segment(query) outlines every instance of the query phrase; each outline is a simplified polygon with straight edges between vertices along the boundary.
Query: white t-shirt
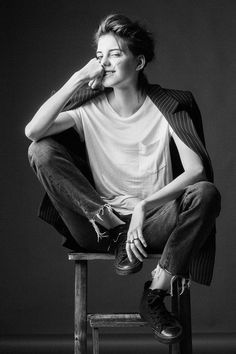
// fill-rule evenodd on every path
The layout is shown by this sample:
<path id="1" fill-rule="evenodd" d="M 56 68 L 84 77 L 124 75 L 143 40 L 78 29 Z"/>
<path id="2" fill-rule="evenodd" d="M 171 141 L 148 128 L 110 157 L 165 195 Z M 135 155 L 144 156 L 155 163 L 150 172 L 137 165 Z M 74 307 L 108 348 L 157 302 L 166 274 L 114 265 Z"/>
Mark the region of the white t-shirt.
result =
<path id="1" fill-rule="evenodd" d="M 121 117 L 114 110 L 110 104 L 105 94 L 101 94 L 74 110 L 68 111 L 75 122 L 77 131 L 80 135 L 81 139 L 85 141 L 89 160 L 97 192 L 98 192 L 105 202 L 109 203 L 115 210 L 123 214 L 130 214 L 138 202 L 162 188 L 172 180 L 172 171 L 169 147 L 169 141 L 172 131 L 167 121 L 162 114 L 148 96 L 138 111 L 128 117 Z"/>

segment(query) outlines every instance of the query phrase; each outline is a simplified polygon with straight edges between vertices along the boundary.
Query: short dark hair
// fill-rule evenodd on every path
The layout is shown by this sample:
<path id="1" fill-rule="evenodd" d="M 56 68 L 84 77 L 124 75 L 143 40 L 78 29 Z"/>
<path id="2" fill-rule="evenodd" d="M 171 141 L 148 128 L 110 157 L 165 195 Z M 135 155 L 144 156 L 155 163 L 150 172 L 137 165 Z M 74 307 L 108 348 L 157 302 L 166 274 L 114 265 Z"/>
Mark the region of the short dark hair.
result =
<path id="1" fill-rule="evenodd" d="M 155 48 L 154 39 L 152 33 L 147 30 L 144 25 L 142 25 L 137 21 L 133 21 L 125 15 L 119 14 L 111 14 L 104 18 L 101 22 L 96 32 L 94 37 L 96 46 L 100 37 L 106 34 L 111 33 L 117 36 L 125 41 L 128 47 L 132 54 L 136 56 L 141 55 L 145 56 L 145 66 L 154 59 L 155 55 Z M 141 83 L 145 83 L 146 79 L 142 73 L 141 73 L 140 81 L 144 81 Z"/>

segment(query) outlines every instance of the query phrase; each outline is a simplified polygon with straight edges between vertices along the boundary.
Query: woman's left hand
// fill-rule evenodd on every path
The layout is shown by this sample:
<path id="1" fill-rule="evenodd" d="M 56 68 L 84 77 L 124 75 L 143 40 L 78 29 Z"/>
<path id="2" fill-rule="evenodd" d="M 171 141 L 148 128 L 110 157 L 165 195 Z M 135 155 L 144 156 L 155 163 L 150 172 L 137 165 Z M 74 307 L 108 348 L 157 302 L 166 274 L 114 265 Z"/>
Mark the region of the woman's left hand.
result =
<path id="1" fill-rule="evenodd" d="M 135 257 L 141 261 L 143 261 L 143 257 L 147 257 L 147 252 L 146 254 L 145 248 L 147 245 L 142 233 L 143 225 L 145 218 L 145 210 L 143 202 L 139 202 L 135 207 L 133 211 L 129 228 L 127 235 L 126 249 L 127 255 L 131 263 L 133 261 Z"/>

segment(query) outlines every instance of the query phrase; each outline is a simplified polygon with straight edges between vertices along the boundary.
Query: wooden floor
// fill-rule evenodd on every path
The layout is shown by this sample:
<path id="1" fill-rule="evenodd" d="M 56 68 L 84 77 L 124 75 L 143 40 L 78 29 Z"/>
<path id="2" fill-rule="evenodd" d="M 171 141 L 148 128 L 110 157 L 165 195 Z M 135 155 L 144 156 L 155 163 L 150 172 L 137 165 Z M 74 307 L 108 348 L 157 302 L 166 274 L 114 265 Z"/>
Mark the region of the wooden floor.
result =
<path id="1" fill-rule="evenodd" d="M 73 354 L 73 341 L 71 336 L 60 336 L 45 336 L 23 337 L 12 336 L 10 337 L 0 338 L 0 354 L 16 354 L 20 353 L 29 354 Z M 121 334 L 103 334 L 101 337 L 100 354 L 168 354 L 168 347 L 162 344 L 160 344 L 149 335 Z M 228 334 L 221 334 L 195 334 L 193 337 L 193 354 L 236 354 L 236 333 Z M 92 354 L 91 339 L 89 336 L 88 347 L 88 354 Z"/>

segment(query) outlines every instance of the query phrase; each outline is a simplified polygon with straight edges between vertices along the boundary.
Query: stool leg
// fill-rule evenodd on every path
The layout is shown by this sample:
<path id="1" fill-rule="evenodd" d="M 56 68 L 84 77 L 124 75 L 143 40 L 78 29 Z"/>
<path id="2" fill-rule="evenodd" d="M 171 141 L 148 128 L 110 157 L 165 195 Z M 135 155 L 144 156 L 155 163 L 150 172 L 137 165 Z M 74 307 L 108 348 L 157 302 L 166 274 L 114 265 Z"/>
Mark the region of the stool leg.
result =
<path id="1" fill-rule="evenodd" d="M 167 353 L 172 354 L 172 345 L 170 343 L 168 347 L 169 347 L 169 352 Z"/>
<path id="2" fill-rule="evenodd" d="M 87 260 L 81 261 L 75 261 L 75 298 L 74 331 L 74 354 L 87 354 Z"/>
<path id="3" fill-rule="evenodd" d="M 191 314 L 190 293 L 190 289 L 186 288 L 182 295 L 178 295 L 178 280 L 174 282 L 173 287 L 172 308 L 172 312 L 178 317 L 183 327 L 183 337 L 179 344 L 173 344 L 169 350 L 169 354 L 192 354 L 192 337 L 191 318 Z"/>
<path id="4" fill-rule="evenodd" d="M 183 354 L 192 354 L 192 338 L 191 317 L 191 308 L 190 293 L 190 289 L 186 288 L 184 292 L 180 297 L 179 295 L 179 306 L 180 320 L 183 326 L 184 331 L 182 340 L 180 343 L 180 353 Z"/>
<path id="5" fill-rule="evenodd" d="M 99 354 L 99 329 L 95 327 L 93 327 L 92 329 L 92 333 L 93 349 L 93 354 Z"/>
<path id="6" fill-rule="evenodd" d="M 178 319 L 179 317 L 179 311 L 178 294 L 178 286 L 177 281 L 174 281 L 173 286 L 173 295 L 171 298 L 171 306 L 172 312 Z M 169 345 L 169 354 L 180 354 L 180 347 L 179 343 L 175 343 L 171 345 Z"/>

